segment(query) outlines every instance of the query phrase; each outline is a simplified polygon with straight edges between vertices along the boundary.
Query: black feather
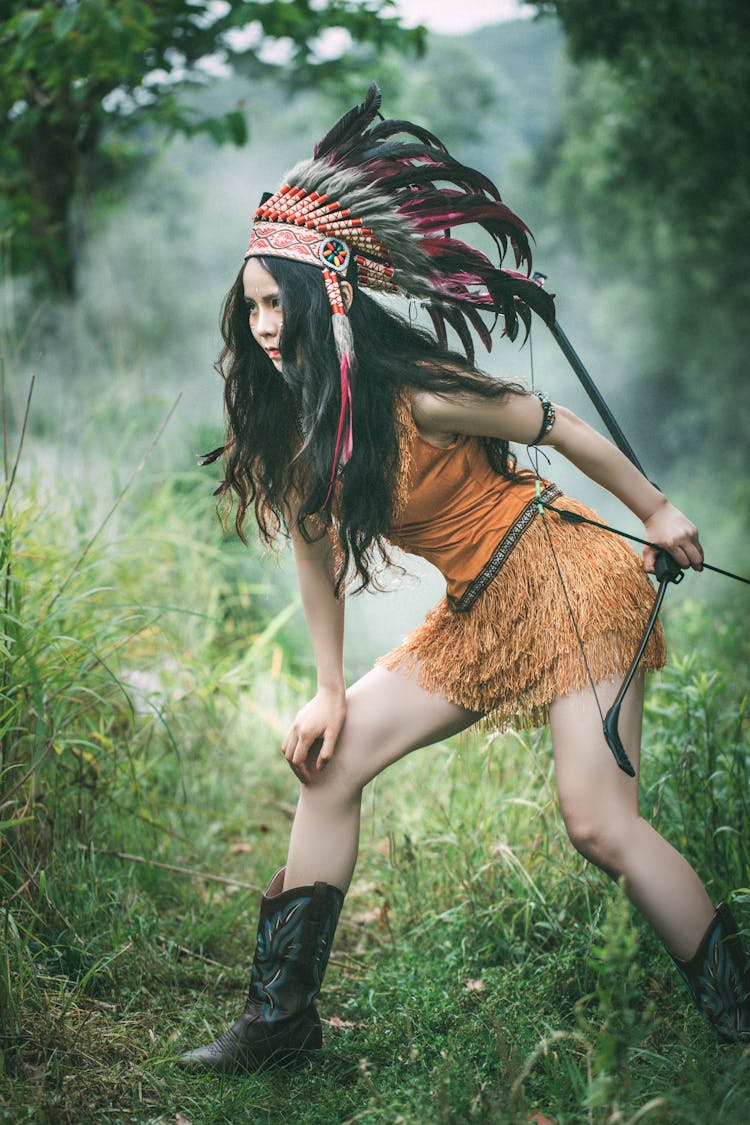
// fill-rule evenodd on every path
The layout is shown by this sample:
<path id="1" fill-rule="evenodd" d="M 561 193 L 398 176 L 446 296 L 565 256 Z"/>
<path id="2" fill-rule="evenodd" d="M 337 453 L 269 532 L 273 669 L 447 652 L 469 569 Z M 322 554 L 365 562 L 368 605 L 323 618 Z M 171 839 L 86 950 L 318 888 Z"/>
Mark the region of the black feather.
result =
<path id="1" fill-rule="evenodd" d="M 470 323 L 473 329 L 481 341 L 487 352 L 491 352 L 492 346 L 491 328 L 488 329 L 476 308 L 470 305 L 462 305 L 462 311 L 465 317 Z"/>
<path id="2" fill-rule="evenodd" d="M 469 168 L 455 161 L 427 162 L 417 165 L 397 166 L 392 172 L 378 167 L 376 158 L 370 162 L 379 182 L 385 183 L 390 191 L 403 187 L 433 185 L 436 181 L 456 184 L 467 192 L 485 191 L 493 198 L 499 200 L 499 195 L 494 184 L 480 172 Z M 367 166 L 361 170 L 367 174 L 368 170 Z"/>
<path id="3" fill-rule="evenodd" d="M 196 454 L 196 462 L 199 467 L 207 466 L 213 463 L 221 457 L 226 451 L 226 445 L 222 445 L 206 454 Z"/>
<path id="4" fill-rule="evenodd" d="M 473 339 L 465 321 L 463 308 L 447 307 L 442 310 L 443 316 L 449 325 L 456 331 L 469 363 L 473 364 L 474 360 L 474 352 Z"/>
<path id="5" fill-rule="evenodd" d="M 446 146 L 437 136 L 426 129 L 406 120 L 392 119 L 385 119 L 372 127 L 369 132 L 370 137 L 377 140 L 387 137 L 392 137 L 399 133 L 415 136 L 425 144 L 437 148 L 444 153 L 448 152 Z"/>
<path id="6" fill-rule="evenodd" d="M 432 322 L 433 326 L 439 346 L 447 351 L 447 335 L 445 325 L 445 321 L 441 310 L 435 305 L 431 303 L 424 306 Z"/>
<path id="7" fill-rule="evenodd" d="M 352 137 L 362 133 L 372 121 L 380 109 L 382 98 L 378 85 L 373 82 L 369 87 L 367 94 L 363 102 L 350 110 L 336 122 L 328 132 L 315 147 L 313 155 L 315 159 L 326 156 Z"/>

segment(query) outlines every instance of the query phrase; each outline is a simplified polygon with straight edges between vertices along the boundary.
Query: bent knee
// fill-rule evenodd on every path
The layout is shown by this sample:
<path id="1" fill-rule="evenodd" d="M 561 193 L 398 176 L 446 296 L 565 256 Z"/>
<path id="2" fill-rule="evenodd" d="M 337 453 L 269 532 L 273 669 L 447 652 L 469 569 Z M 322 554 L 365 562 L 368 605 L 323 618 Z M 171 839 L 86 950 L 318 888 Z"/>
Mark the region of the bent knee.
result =
<path id="1" fill-rule="evenodd" d="M 632 824 L 629 820 L 610 820 L 598 817 L 566 816 L 565 823 L 568 837 L 575 848 L 584 858 L 614 877 L 624 873 L 628 842 L 631 834 Z"/>
<path id="2" fill-rule="evenodd" d="M 345 755 L 336 752 L 331 760 L 319 769 L 311 768 L 308 773 L 309 781 L 301 786 L 301 792 L 318 801 L 344 805 L 361 800 L 362 791 L 364 784 L 357 770 L 352 768 L 353 764 L 347 761 Z"/>

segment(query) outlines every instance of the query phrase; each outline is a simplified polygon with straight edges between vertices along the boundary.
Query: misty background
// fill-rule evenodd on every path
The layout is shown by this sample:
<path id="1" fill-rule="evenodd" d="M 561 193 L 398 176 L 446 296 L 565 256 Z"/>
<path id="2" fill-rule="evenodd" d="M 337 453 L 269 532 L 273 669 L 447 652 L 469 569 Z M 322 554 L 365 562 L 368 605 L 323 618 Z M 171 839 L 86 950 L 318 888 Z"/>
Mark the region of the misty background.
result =
<path id="1" fill-rule="evenodd" d="M 68 1122 L 355 1122 L 653 1121 L 750 1122 L 747 1051 L 715 1050 L 657 937 L 634 916 L 622 891 L 571 848 L 556 799 L 549 731 L 472 731 L 407 757 L 365 791 L 361 853 L 323 994 L 326 1047 L 322 1065 L 222 1082 L 178 1075 L 171 1059 L 216 1031 L 244 997 L 259 892 L 285 855 L 298 784 L 278 750 L 295 713 L 314 690 L 315 670 L 288 550 L 279 558 L 221 528 L 213 496 L 222 467 L 197 467 L 195 455 L 223 441 L 222 383 L 215 371 L 221 302 L 239 270 L 257 201 L 377 79 L 386 115 L 416 120 L 444 139 L 454 156 L 486 172 L 534 233 L 534 267 L 547 274 L 560 320 L 651 476 L 699 526 L 709 562 L 750 573 L 746 324 L 750 305 L 750 6 L 731 0 L 398 0 L 6 0 L 0 7 L 0 411 L 5 479 L 0 506 L 0 921 L 0 1121 Z M 747 735 L 748 587 L 717 575 L 689 573 L 666 597 L 667 667 L 649 680 L 639 796 L 643 813 L 698 869 L 713 900 L 731 902 L 740 924 L 750 917 L 750 755 Z M 391 592 L 349 599 L 345 672 L 350 682 L 405 633 L 443 593 L 439 575 L 410 558 Z M 526 345 L 496 336 L 486 370 L 532 384 L 602 426 L 546 327 L 537 321 Z M 627 511 L 555 456 L 541 471 L 619 527 L 641 530 Z M 441 20 L 475 17 L 498 20 L 462 33 Z"/>
<path id="2" fill-rule="evenodd" d="M 283 557 L 279 568 L 253 544 L 248 552 L 221 531 L 210 496 L 220 477 L 216 466 L 195 473 L 195 453 L 219 445 L 222 435 L 221 381 L 212 368 L 219 349 L 219 308 L 241 262 L 254 209 L 262 192 L 275 189 L 284 173 L 375 78 L 381 86 L 385 114 L 421 122 L 439 135 L 458 158 L 490 174 L 509 205 L 526 220 L 535 237 L 534 267 L 548 275 L 548 288 L 556 294 L 559 321 L 602 390 L 650 475 L 699 524 L 708 560 L 734 570 L 747 570 L 748 495 L 746 426 L 749 416 L 740 299 L 731 287 L 748 288 L 739 246 L 737 269 L 702 250 L 699 226 L 686 247 L 683 229 L 654 197 L 650 219 L 644 221 L 642 200 L 626 179 L 612 197 L 607 170 L 618 122 L 606 120 L 620 102 L 606 61 L 576 61 L 557 18 L 498 23 L 461 36 L 430 34 L 422 58 L 386 50 L 340 82 L 296 90 L 293 78 L 236 64 L 234 74 L 211 77 L 189 99 L 208 115 L 242 109 L 249 129 L 248 145 L 218 147 L 206 135 L 168 138 L 144 124 L 109 155 L 123 170 L 101 186 L 85 182 L 77 207 L 81 248 L 75 301 L 59 301 L 40 278 L 6 268 L 2 291 L 2 329 L 10 428 L 18 427 L 32 372 L 36 381 L 21 473 L 49 498 L 51 519 L 58 490 L 86 496 L 94 512 L 103 513 L 144 454 L 170 407 L 180 401 L 134 489 L 141 506 L 162 482 L 184 478 L 194 490 L 195 524 L 185 528 L 186 550 L 195 537 L 222 542 L 249 571 L 270 578 L 269 604 L 287 599 L 294 580 Z M 442 580 L 427 564 L 411 559 L 386 600 L 368 595 L 349 600 L 348 663 L 355 673 L 412 627 L 442 592 Z M 492 374 L 534 384 L 602 428 L 591 406 L 542 322 L 536 323 L 528 344 L 511 343 L 495 333 L 492 354 L 477 359 Z M 540 470 L 616 525 L 638 533 L 637 521 L 557 457 Z M 725 579 L 693 575 L 673 597 L 726 601 L 737 593 Z M 708 228 L 728 202 L 706 200 Z M 665 160 L 656 135 L 650 152 L 655 163 Z M 110 527 L 115 535 L 128 516 L 125 508 Z"/>

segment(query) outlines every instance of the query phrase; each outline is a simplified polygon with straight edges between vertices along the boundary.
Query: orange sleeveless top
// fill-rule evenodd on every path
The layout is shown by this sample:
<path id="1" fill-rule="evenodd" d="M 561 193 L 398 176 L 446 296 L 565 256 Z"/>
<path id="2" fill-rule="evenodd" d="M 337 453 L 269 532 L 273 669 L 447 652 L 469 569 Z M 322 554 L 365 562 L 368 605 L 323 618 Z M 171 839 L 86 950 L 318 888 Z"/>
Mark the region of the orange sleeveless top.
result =
<path id="1" fill-rule="evenodd" d="M 421 436 L 410 415 L 406 419 L 404 409 L 399 418 L 402 440 L 406 445 L 402 455 L 402 472 L 405 477 L 402 502 L 397 504 L 394 523 L 388 538 L 396 546 L 426 559 L 438 568 L 445 578 L 449 602 L 459 602 L 473 581 L 489 563 L 505 539 L 510 536 L 509 547 L 516 541 L 536 512 L 536 476 L 529 471 L 521 471 L 519 481 L 509 480 L 493 471 L 479 438 L 460 435 L 448 447 L 437 447 Z"/>

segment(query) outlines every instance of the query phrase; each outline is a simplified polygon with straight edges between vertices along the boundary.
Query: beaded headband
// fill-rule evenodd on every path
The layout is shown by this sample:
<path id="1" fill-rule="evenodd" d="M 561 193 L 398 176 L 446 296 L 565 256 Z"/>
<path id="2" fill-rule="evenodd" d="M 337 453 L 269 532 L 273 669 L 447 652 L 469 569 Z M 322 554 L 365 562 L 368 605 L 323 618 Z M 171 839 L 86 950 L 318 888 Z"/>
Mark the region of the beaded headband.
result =
<path id="1" fill-rule="evenodd" d="M 510 246 L 517 266 L 532 267 L 528 227 L 502 201 L 494 183 L 479 172 L 456 161 L 437 137 L 413 123 L 380 117 L 381 93 L 373 82 L 363 102 L 344 115 L 315 147 L 312 159 L 300 163 L 286 175 L 283 186 L 262 201 L 257 210 L 245 258 L 267 256 L 286 258 L 321 268 L 331 308 L 335 340 L 340 363 L 341 401 L 331 480 L 325 504 L 331 496 L 338 466 L 347 464 L 353 450 L 351 381 L 357 371 L 353 340 L 339 281 L 355 261 L 358 286 L 420 299 L 431 318 L 438 342 L 447 348 L 447 326 L 454 328 L 471 363 L 474 355 L 472 329 L 489 352 L 496 317 L 503 316 L 506 335 L 516 338 L 519 318 L 528 328 L 532 309 L 551 324 L 555 314 L 552 296 L 529 279 L 528 273 L 501 268 L 500 263 Z M 484 229 L 496 247 L 498 263 L 467 242 L 452 237 L 451 228 L 474 224 Z M 493 317 L 489 328 L 481 314 Z"/>

